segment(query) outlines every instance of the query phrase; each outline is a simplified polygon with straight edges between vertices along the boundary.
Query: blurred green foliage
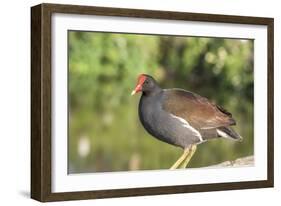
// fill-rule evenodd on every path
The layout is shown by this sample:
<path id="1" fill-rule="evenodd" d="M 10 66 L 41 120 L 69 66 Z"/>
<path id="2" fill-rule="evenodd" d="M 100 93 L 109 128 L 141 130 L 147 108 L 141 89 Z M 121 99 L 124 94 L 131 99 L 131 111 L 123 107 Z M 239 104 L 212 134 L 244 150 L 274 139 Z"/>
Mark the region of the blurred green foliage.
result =
<path id="1" fill-rule="evenodd" d="M 210 141 L 200 145 L 189 165 L 191 167 L 201 167 L 253 154 L 253 40 L 214 38 L 163 36 L 91 32 L 69 31 L 68 35 L 69 53 L 69 150 L 68 159 L 70 173 L 136 170 L 151 169 L 165 169 L 170 167 L 182 153 L 181 149 L 159 141 L 149 135 L 140 124 L 137 112 L 139 97 L 131 97 L 130 94 L 136 83 L 137 76 L 143 72 L 154 76 L 163 88 L 170 88 L 174 87 L 181 88 L 197 93 L 210 99 L 222 106 L 231 112 L 237 121 L 235 128 L 244 138 L 243 142 L 236 142 L 222 138 Z"/>

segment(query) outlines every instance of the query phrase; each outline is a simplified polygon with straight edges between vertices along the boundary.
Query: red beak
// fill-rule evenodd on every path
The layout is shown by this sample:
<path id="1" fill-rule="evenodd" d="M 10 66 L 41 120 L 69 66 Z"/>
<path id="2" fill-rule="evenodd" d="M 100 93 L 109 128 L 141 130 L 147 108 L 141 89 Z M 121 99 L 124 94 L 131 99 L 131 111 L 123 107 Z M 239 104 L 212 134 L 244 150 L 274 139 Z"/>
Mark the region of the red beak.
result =
<path id="1" fill-rule="evenodd" d="M 140 74 L 142 75 L 139 75 L 138 80 L 138 82 L 135 88 L 132 92 L 131 95 L 133 95 L 141 91 L 142 91 L 142 86 L 145 80 L 146 80 L 146 76 L 144 74 Z"/>
<path id="2" fill-rule="evenodd" d="M 131 95 L 133 95 L 141 91 L 142 89 L 142 85 L 138 84 L 134 90 L 132 91 Z"/>

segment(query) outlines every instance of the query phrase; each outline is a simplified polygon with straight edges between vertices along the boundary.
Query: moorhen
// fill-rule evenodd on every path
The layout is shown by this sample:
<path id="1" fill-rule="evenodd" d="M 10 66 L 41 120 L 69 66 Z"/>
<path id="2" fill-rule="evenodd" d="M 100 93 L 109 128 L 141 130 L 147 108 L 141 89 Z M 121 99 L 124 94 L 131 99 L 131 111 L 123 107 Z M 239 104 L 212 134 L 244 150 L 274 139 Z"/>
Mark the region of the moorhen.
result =
<path id="1" fill-rule="evenodd" d="M 162 89 L 157 83 L 152 76 L 145 74 L 141 74 L 138 78 L 137 84 L 135 88 L 132 92 L 132 95 L 139 92 L 143 92 L 140 99 L 138 111 L 140 120 L 145 129 L 153 136 L 158 139 L 165 142 L 182 148 L 184 151 L 182 155 L 174 164 L 170 169 L 185 168 L 196 150 L 196 145 L 211 139 L 220 137 L 233 139 L 234 140 L 242 140 L 241 136 L 233 130 L 230 126 L 235 125 L 236 123 L 232 116 L 232 114 L 223 108 L 217 105 L 212 103 L 206 98 L 194 93 L 181 89 Z"/>

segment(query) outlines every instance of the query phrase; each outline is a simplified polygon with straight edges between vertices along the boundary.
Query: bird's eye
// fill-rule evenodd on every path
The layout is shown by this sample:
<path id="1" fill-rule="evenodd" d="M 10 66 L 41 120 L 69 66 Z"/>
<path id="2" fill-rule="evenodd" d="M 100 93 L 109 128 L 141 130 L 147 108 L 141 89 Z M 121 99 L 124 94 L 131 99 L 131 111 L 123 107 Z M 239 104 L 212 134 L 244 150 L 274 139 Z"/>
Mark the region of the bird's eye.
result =
<path id="1" fill-rule="evenodd" d="M 146 80 L 145 79 L 144 84 L 148 84 L 148 81 Z"/>

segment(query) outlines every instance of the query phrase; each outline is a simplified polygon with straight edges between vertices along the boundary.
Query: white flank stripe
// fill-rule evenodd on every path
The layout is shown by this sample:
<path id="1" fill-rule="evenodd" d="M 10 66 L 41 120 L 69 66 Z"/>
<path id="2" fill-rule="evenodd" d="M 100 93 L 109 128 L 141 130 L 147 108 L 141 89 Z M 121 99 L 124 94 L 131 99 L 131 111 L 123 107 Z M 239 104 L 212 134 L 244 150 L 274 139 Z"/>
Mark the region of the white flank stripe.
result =
<path id="1" fill-rule="evenodd" d="M 218 134 L 222 137 L 227 138 L 232 138 L 224 132 L 218 129 L 216 130 Z"/>
<path id="2" fill-rule="evenodd" d="M 195 135 L 196 136 L 198 137 L 201 142 L 204 141 L 200 133 L 194 128 L 184 119 L 182 118 L 171 114 L 172 117 L 180 121 L 181 122 L 183 127 L 187 128 L 192 131 Z"/>
<path id="3" fill-rule="evenodd" d="M 205 130 L 214 129 L 216 127 L 204 127 L 202 128 L 199 129 Z"/>

